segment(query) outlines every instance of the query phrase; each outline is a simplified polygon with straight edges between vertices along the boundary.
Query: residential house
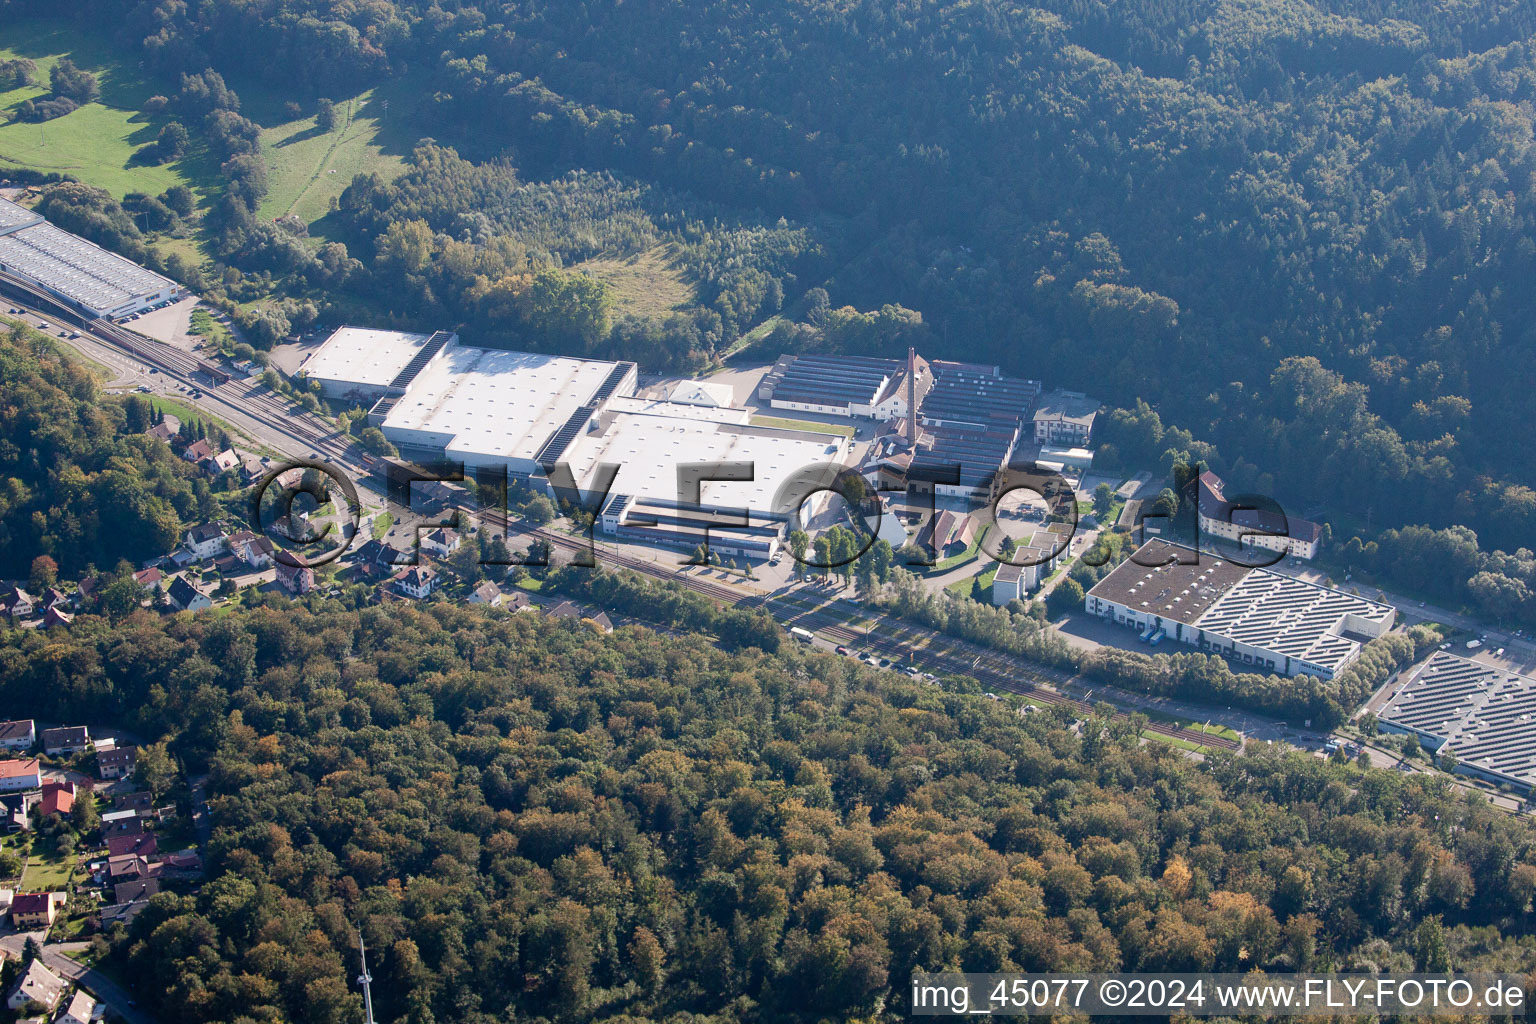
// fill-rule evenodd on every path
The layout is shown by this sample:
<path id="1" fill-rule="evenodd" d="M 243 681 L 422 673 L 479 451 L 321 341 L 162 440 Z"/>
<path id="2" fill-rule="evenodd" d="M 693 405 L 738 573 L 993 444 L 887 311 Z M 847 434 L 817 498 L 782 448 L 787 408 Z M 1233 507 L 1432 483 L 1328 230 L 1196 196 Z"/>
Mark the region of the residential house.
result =
<path id="1" fill-rule="evenodd" d="M 919 535 L 919 543 L 927 545 L 940 559 L 962 553 L 968 549 L 976 536 L 976 523 L 973 517 L 965 513 L 946 509 L 933 518 Z"/>
<path id="2" fill-rule="evenodd" d="M 1306 560 L 1314 558 L 1324 537 L 1323 526 L 1309 520 L 1288 517 L 1281 511 L 1256 507 L 1257 503 L 1231 502 L 1225 497 L 1223 481 L 1211 471 L 1204 471 L 1197 480 L 1197 518 L 1200 531 L 1248 548 L 1258 548 Z"/>
<path id="3" fill-rule="evenodd" d="M 96 1011 L 97 1003 L 95 999 L 83 990 L 77 989 L 64 1007 L 54 1019 L 53 1024 L 93 1024 L 93 1016 Z"/>
<path id="4" fill-rule="evenodd" d="M 101 816 L 101 826 L 103 834 L 109 839 L 114 836 L 127 836 L 143 834 L 143 821 L 138 812 L 130 810 L 108 812 Z"/>
<path id="5" fill-rule="evenodd" d="M 241 461 L 238 455 L 230 448 L 218 453 L 203 463 L 203 467 L 207 473 L 213 476 L 235 469 L 240 466 Z"/>
<path id="6" fill-rule="evenodd" d="M 522 611 L 529 610 L 535 607 L 529 595 L 521 590 L 516 590 L 512 593 L 505 595 L 501 607 L 510 611 Z"/>
<path id="7" fill-rule="evenodd" d="M 113 749 L 97 751 L 98 771 L 101 778 L 106 780 L 129 777 L 133 774 L 137 761 L 137 747 L 133 745 L 127 745 Z"/>
<path id="8" fill-rule="evenodd" d="M 428 566 L 413 566 L 399 572 L 393 579 L 394 588 L 404 595 L 417 599 L 426 599 L 438 585 L 438 573 Z"/>
<path id="9" fill-rule="evenodd" d="M 269 469 L 257 458 L 248 456 L 243 460 L 241 470 L 244 481 L 248 484 L 254 484 L 264 476 Z"/>
<path id="10" fill-rule="evenodd" d="M 117 793 L 112 796 L 112 810 L 134 810 L 143 814 L 153 808 L 153 801 L 152 794 L 147 791 L 136 791 L 125 793 Z"/>
<path id="11" fill-rule="evenodd" d="M 276 582 L 291 594 L 296 596 L 308 593 L 315 588 L 315 575 L 313 569 L 307 566 L 297 566 L 288 564 L 284 562 L 277 562 L 276 567 Z"/>
<path id="12" fill-rule="evenodd" d="M 275 549 L 270 540 L 247 531 L 240 531 L 227 538 L 228 547 L 232 554 L 253 569 L 259 570 L 273 566 Z"/>
<path id="13" fill-rule="evenodd" d="M 6 1006 L 13 1011 L 21 1011 L 30 1004 L 37 1004 L 52 1012 L 60 1001 L 67 986 L 66 982 L 43 964 L 41 958 L 35 958 L 24 970 L 7 995 Z"/>
<path id="14" fill-rule="evenodd" d="M 991 604 L 1002 608 L 1015 599 L 1027 602 L 1031 593 L 1039 588 L 1056 564 L 1056 559 L 1060 552 L 1034 545 L 1020 545 L 1013 552 L 1010 563 L 1000 565 L 994 577 L 991 589 Z"/>
<path id="15" fill-rule="evenodd" d="M 153 834 L 140 832 L 136 834 L 108 834 L 107 841 L 109 859 L 125 856 L 135 856 L 147 859 L 155 856 L 158 852 L 157 839 Z"/>
<path id="16" fill-rule="evenodd" d="M 0 601 L 0 609 L 13 618 L 28 618 L 34 614 L 36 607 L 36 601 L 29 593 L 19 586 L 10 586 Z"/>
<path id="17" fill-rule="evenodd" d="M 61 815 L 69 815 L 72 811 L 77 794 L 76 784 L 67 780 L 48 780 L 42 784 L 42 795 L 39 805 L 40 811 L 44 816 Z"/>
<path id="18" fill-rule="evenodd" d="M 206 439 L 198 439 L 184 449 L 181 457 L 186 461 L 196 464 L 200 464 L 214 457 L 215 453 L 211 446 Z"/>
<path id="19" fill-rule="evenodd" d="M 69 756 L 85 751 L 92 742 L 87 726 L 64 726 L 44 730 L 42 736 L 44 752 L 51 756 Z"/>
<path id="20" fill-rule="evenodd" d="M 120 924 L 126 926 L 130 925 L 135 917 L 148 906 L 148 900 L 138 900 L 130 903 L 109 905 L 101 908 L 97 919 L 100 931 L 108 931 L 113 925 Z"/>
<path id="21" fill-rule="evenodd" d="M 993 606 L 1003 607 L 1013 600 L 1026 600 L 1027 591 L 1024 589 L 1023 576 L 1024 567 L 1017 564 L 1006 563 L 999 566 L 993 578 L 990 595 Z"/>
<path id="22" fill-rule="evenodd" d="M 36 741 L 36 733 L 34 719 L 0 722 L 0 748 L 16 752 L 26 752 L 34 746 Z"/>
<path id="23" fill-rule="evenodd" d="M 168 422 L 161 422 L 147 429 L 146 434 L 153 439 L 169 444 L 179 435 L 179 424 L 174 427 Z"/>
<path id="24" fill-rule="evenodd" d="M 1056 446 L 1084 446 L 1090 440 L 1101 403 L 1080 392 L 1056 391 L 1041 396 L 1033 415 L 1036 442 Z"/>
<path id="25" fill-rule="evenodd" d="M 41 788 L 41 781 L 38 758 L 0 760 L 0 792 L 16 792 Z"/>
<path id="26" fill-rule="evenodd" d="M 172 581 L 167 593 L 169 600 L 177 609 L 194 612 L 206 609 L 212 606 L 211 599 L 182 576 L 177 576 Z"/>
<path id="27" fill-rule="evenodd" d="M 467 599 L 469 604 L 482 604 L 494 608 L 503 606 L 505 597 L 500 588 L 490 581 L 485 581 L 475 588 Z"/>
<path id="28" fill-rule="evenodd" d="M 379 575 L 396 573 L 401 567 L 414 561 L 413 556 L 390 545 L 377 540 L 370 540 L 358 548 L 351 560 L 365 575 L 371 577 Z"/>
<path id="29" fill-rule="evenodd" d="M 31 824 L 30 811 L 40 801 L 41 795 L 38 790 L 0 793 L 0 819 L 8 833 L 12 833 L 29 830 Z"/>
<path id="30" fill-rule="evenodd" d="M 129 854 L 109 857 L 108 868 L 108 876 L 112 884 L 149 877 L 151 873 L 149 861 L 142 855 Z"/>
<path id="31" fill-rule="evenodd" d="M 58 909 L 63 903 L 66 896 L 62 893 L 17 893 L 13 899 L 10 910 L 10 914 L 13 926 L 18 930 L 44 929 L 51 927 L 56 918 Z"/>
<path id="32" fill-rule="evenodd" d="M 118 883 L 113 886 L 114 897 L 119 905 L 147 899 L 160 891 L 160 881 L 156 878 L 141 878 Z"/>
<path id="33" fill-rule="evenodd" d="M 565 600 L 549 608 L 545 613 L 548 618 L 579 621 L 584 620 L 592 621 L 603 633 L 611 632 L 613 628 L 612 623 L 606 613 L 600 611 L 594 614 L 589 615 L 582 609 L 569 600 Z"/>
<path id="34" fill-rule="evenodd" d="M 70 596 L 57 587 L 48 587 L 42 594 L 36 605 L 44 610 L 55 607 L 67 607 L 72 603 Z"/>
<path id="35" fill-rule="evenodd" d="M 165 577 L 161 569 L 157 567 L 150 567 L 134 573 L 134 578 L 144 590 L 152 592 L 161 584 Z"/>
<path id="36" fill-rule="evenodd" d="M 184 540 L 184 546 L 196 559 L 201 560 L 213 557 L 227 550 L 227 539 L 223 530 L 214 523 L 203 523 L 189 529 Z"/>
<path id="37" fill-rule="evenodd" d="M 77 609 L 84 607 L 88 601 L 94 598 L 98 589 L 102 583 L 102 577 L 93 575 L 82 578 L 79 582 L 77 590 L 72 596 Z"/>
<path id="38" fill-rule="evenodd" d="M 203 867 L 200 855 L 195 849 L 186 849 L 167 855 L 159 864 L 162 874 L 168 877 L 192 878 L 199 876 L 202 872 Z"/>
<path id="39" fill-rule="evenodd" d="M 42 624 L 44 629 L 62 626 L 67 626 L 71 624 L 74 616 L 69 612 L 65 611 L 62 607 L 54 606 L 47 609 L 44 613 Z"/>
<path id="40" fill-rule="evenodd" d="M 446 527 L 442 527 L 424 535 L 419 543 L 422 549 L 435 556 L 445 558 L 460 548 L 462 544 L 462 537 L 457 531 Z"/>

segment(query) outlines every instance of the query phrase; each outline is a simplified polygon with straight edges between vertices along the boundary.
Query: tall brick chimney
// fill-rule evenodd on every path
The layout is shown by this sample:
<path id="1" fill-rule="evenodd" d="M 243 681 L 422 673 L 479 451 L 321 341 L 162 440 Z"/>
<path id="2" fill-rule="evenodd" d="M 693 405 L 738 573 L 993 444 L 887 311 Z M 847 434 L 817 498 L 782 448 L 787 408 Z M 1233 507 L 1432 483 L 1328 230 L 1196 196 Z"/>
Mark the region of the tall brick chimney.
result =
<path id="1" fill-rule="evenodd" d="M 909 443 L 915 447 L 918 440 L 917 411 L 917 365 L 914 347 L 909 346 L 907 366 L 907 389 L 908 411 L 907 433 Z"/>

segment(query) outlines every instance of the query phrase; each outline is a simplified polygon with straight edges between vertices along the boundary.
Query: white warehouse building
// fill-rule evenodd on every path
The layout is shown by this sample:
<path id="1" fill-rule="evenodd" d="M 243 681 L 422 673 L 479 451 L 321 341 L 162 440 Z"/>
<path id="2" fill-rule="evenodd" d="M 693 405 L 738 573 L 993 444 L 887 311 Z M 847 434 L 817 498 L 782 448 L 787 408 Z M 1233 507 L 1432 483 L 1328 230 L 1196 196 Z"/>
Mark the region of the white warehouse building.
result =
<path id="1" fill-rule="evenodd" d="M 40 215 L 0 197 L 0 270 L 22 279 L 47 292 L 87 318 L 114 318 L 134 313 L 180 297 L 180 288 L 175 282 L 80 237 L 56 227 Z"/>
<path id="2" fill-rule="evenodd" d="M 633 363 L 474 347 L 443 331 L 431 336 L 342 328 L 302 368 L 328 395 L 350 399 L 377 396 L 368 418 L 407 460 L 427 464 L 446 462 L 462 464 L 466 475 L 503 468 L 512 478 L 547 488 L 546 467 L 565 462 L 582 493 L 592 494 L 605 465 L 619 469 L 597 519 L 603 532 L 623 539 L 691 549 L 707 538 L 711 548 L 726 554 L 768 559 L 776 552 L 792 510 L 784 508 L 780 493 L 808 467 L 823 467 L 822 482 L 829 483 L 850 455 L 850 441 L 841 434 L 752 426 L 749 411 L 726 404 L 728 393 L 715 387 L 674 389 L 667 400 L 635 397 L 639 371 Z M 703 482 L 697 503 L 679 500 L 679 467 L 688 463 L 750 462 L 752 480 Z M 825 491 L 814 496 L 805 512 L 812 515 L 832 499 Z M 747 510 L 749 523 L 739 526 L 739 510 Z"/>

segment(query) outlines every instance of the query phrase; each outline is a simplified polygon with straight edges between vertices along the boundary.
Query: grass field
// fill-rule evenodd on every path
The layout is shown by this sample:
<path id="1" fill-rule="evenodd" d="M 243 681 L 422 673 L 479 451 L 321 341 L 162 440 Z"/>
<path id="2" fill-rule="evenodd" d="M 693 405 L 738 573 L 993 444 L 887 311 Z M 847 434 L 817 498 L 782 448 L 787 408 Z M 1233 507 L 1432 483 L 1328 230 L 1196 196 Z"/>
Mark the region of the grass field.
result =
<path id="1" fill-rule="evenodd" d="M 587 272 L 609 286 L 615 298 L 615 312 L 619 315 L 658 316 L 689 305 L 696 300 L 696 291 L 678 265 L 674 246 L 668 244 L 628 257 L 598 257 L 575 265 L 574 269 Z"/>
<path id="2" fill-rule="evenodd" d="M 751 416 L 750 425 L 808 431 L 847 436 L 852 435 L 854 428 L 846 425 L 799 420 L 767 416 Z"/>
<path id="3" fill-rule="evenodd" d="M 199 307 L 191 312 L 189 333 L 198 335 L 222 353 L 229 354 L 233 352 L 235 342 L 232 333 L 215 319 L 206 309 Z"/>
<path id="4" fill-rule="evenodd" d="M 73 874 L 75 862 L 73 857 L 60 857 L 51 842 L 39 839 L 34 844 L 22 878 L 22 889 L 31 892 L 62 890 L 67 886 Z"/>
<path id="5" fill-rule="evenodd" d="M 329 214 L 331 201 L 341 194 L 356 174 L 377 173 L 388 180 L 403 170 L 403 146 L 398 138 L 389 146 L 390 134 L 384 130 L 387 98 L 372 91 L 337 103 L 337 125 L 331 132 L 320 132 L 312 115 L 263 129 L 262 149 L 269 166 L 270 191 L 258 211 L 262 217 L 275 218 L 293 213 L 312 226 Z"/>
<path id="6" fill-rule="evenodd" d="M 945 589 L 956 597 L 966 598 L 970 596 L 976 576 L 955 581 L 947 585 Z M 979 579 L 982 589 L 986 592 L 990 601 L 990 588 L 1000 565 L 995 561 L 990 563 L 988 568 L 980 574 Z"/>
<path id="7" fill-rule="evenodd" d="M 156 195 L 175 183 L 199 187 L 203 173 L 193 158 L 159 166 L 133 164 L 134 151 L 157 136 L 160 124 L 138 111 L 154 90 L 134 64 L 121 60 L 121 53 L 105 36 L 99 38 L 64 25 L 21 19 L 7 25 L 0 37 L 0 59 L 27 58 L 37 63 L 40 86 L 0 90 L 0 157 L 0 171 L 7 166 L 70 174 L 89 184 L 105 188 L 118 198 L 134 190 Z M 61 117 L 40 124 L 14 121 L 15 108 L 26 100 L 49 95 L 48 72 L 61 56 L 69 56 L 77 65 L 97 75 L 102 98 Z"/>

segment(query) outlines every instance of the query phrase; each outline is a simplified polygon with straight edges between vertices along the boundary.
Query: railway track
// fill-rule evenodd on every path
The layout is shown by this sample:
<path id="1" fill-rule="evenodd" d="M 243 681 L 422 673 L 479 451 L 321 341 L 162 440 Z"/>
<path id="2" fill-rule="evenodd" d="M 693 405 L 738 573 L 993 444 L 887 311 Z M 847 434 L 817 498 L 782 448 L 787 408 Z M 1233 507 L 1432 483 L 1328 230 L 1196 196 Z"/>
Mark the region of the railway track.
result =
<path id="1" fill-rule="evenodd" d="M 350 444 L 339 440 L 339 431 L 314 426 L 269 392 L 259 392 L 190 354 L 125 329 L 105 319 L 88 320 L 13 275 L 0 270 L 0 290 L 23 295 L 44 308 L 49 316 L 81 327 L 99 341 L 111 344 L 145 363 L 193 385 L 203 376 L 214 397 L 277 433 L 307 444 L 316 452 L 332 454 L 346 461 Z M 809 620 L 822 635 L 893 656 L 897 663 L 917 656 L 919 648 L 897 639 L 858 632 L 832 613 L 794 601 L 753 595 L 744 597 L 733 589 L 604 547 L 601 553 L 608 562 L 654 578 L 675 582 L 695 592 L 725 604 L 763 608 L 781 620 L 787 617 L 774 605 L 797 607 L 800 619 Z M 973 676 L 993 691 L 1011 692 L 1038 703 L 1069 708 L 1082 718 L 1091 713 L 1091 706 L 1053 689 L 1018 678 L 1018 670 L 996 653 L 932 631 L 915 637 L 923 642 L 921 658 L 949 672 Z M 527 528 L 500 513 L 470 510 L 507 531 L 545 540 L 552 548 L 572 552 L 586 551 L 587 543 L 543 528 Z M 1186 728 L 1149 720 L 1147 730 L 1209 748 L 1239 751 L 1241 743 Z M 931 645 L 941 640 L 960 652 L 935 650 Z M 1130 720 L 1126 712 L 1115 710 L 1116 720 Z"/>
<path id="2" fill-rule="evenodd" d="M 1019 677 L 1016 670 L 995 652 L 966 645 L 959 654 L 924 648 L 919 650 L 901 640 L 857 631 L 832 613 L 814 608 L 801 608 L 796 622 L 841 644 L 867 647 L 879 654 L 890 655 L 899 664 L 914 655 L 950 673 L 973 676 L 991 692 L 1008 692 L 1043 705 L 1066 707 L 1084 719 L 1094 711 L 1090 704 Z M 736 606 L 762 607 L 774 614 L 776 602 L 771 598 L 743 596 L 729 587 L 666 569 L 654 563 L 605 548 L 598 548 L 606 561 L 657 579 L 675 582 L 701 595 Z M 1145 730 L 1207 748 L 1231 751 L 1241 750 L 1240 742 L 1185 727 L 1149 720 Z M 527 528 L 499 513 L 479 515 L 509 531 L 547 541 L 552 548 L 572 552 L 586 550 L 586 543 L 544 528 Z M 958 645 L 966 642 L 931 632 L 921 638 L 931 642 L 936 639 Z M 1117 709 L 1112 716 L 1117 721 L 1130 721 L 1131 714 Z M 783 622 L 784 614 L 774 615 Z"/>
<path id="3" fill-rule="evenodd" d="M 141 362 L 194 387 L 205 388 L 211 397 L 233 407 L 270 430 L 308 445 L 314 450 L 345 458 L 348 445 L 338 441 L 338 431 L 306 422 L 304 414 L 295 414 L 285 402 L 268 393 L 260 393 L 242 382 L 231 381 L 223 371 L 187 352 L 128 330 L 104 318 L 88 319 L 12 274 L 0 270 L 0 291 L 20 297 L 45 315 L 76 327 L 96 340 L 119 349 Z"/>

